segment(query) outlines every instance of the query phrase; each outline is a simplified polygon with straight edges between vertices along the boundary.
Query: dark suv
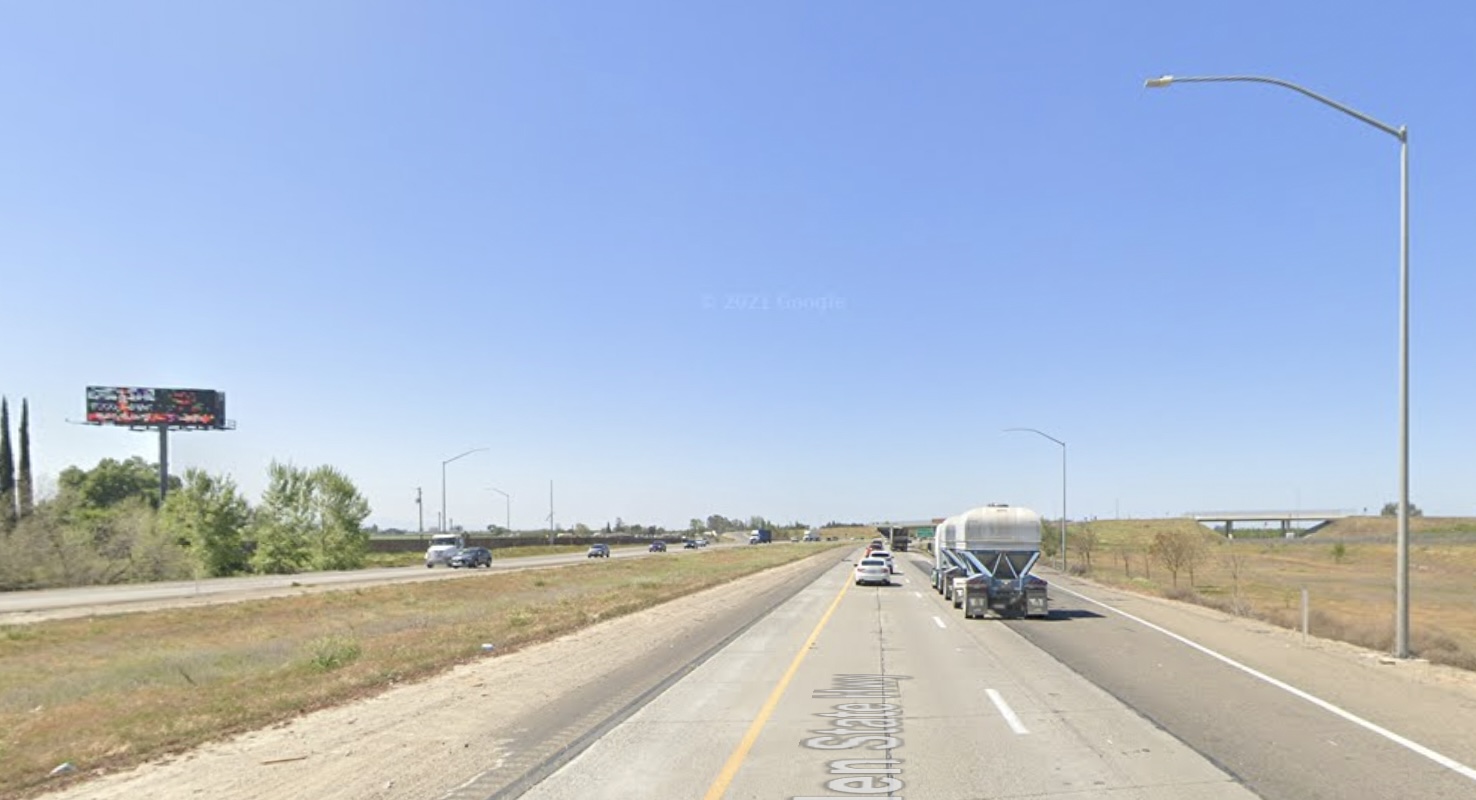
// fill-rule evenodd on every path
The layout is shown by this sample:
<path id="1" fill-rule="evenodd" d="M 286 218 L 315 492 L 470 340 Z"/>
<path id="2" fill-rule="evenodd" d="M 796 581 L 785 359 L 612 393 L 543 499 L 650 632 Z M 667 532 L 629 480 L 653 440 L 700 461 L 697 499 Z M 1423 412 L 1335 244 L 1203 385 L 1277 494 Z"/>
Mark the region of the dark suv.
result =
<path id="1" fill-rule="evenodd" d="M 491 567 L 492 555 L 489 549 L 481 547 L 467 547 L 458 551 L 449 559 L 449 565 L 454 568 L 465 567 L 475 568 L 481 566 Z"/>

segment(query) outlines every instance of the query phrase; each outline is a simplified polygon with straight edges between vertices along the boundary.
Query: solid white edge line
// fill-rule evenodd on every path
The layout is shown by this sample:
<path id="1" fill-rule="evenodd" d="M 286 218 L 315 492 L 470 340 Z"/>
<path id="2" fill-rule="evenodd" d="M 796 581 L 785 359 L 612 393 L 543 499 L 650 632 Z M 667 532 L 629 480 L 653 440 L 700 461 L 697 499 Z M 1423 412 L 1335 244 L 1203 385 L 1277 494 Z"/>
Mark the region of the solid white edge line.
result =
<path id="1" fill-rule="evenodd" d="M 1013 731 L 1020 736 L 1030 733 L 1012 709 L 996 689 L 988 688 L 985 692 Z"/>
<path id="2" fill-rule="evenodd" d="M 1106 609 L 1165 635 L 1249 675 L 1287 692 L 1426 758 L 1471 780 L 1476 781 L 1476 770 L 1471 767 L 1391 731 L 1342 708 L 1197 643 L 1187 638 L 1134 615 L 1056 584 L 1054 588 Z"/>
<path id="3" fill-rule="evenodd" d="M 946 624 L 944 622 L 941 618 L 937 616 L 933 616 L 932 618 L 936 625 L 940 628 L 946 628 Z"/>

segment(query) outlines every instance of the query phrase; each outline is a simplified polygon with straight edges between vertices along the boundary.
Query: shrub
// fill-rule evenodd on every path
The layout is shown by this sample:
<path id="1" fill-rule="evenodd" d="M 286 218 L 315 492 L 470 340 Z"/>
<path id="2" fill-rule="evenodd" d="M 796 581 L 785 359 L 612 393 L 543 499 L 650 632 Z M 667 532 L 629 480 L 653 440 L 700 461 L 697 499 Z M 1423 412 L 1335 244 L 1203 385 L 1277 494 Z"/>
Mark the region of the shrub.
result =
<path id="1" fill-rule="evenodd" d="M 327 672 L 341 668 L 356 661 L 362 654 L 361 646 L 354 640 L 339 636 L 326 636 L 315 640 L 309 644 L 311 666 L 320 671 Z"/>

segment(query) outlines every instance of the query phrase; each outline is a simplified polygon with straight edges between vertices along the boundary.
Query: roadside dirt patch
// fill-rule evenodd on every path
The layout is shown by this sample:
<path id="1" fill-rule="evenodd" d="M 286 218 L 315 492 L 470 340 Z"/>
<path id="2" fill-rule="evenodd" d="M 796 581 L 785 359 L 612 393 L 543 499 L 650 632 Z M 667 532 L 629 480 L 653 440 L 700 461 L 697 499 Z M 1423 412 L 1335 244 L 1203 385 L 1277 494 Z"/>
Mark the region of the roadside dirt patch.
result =
<path id="1" fill-rule="evenodd" d="M 352 798 L 424 798 L 445 795 L 466 780 L 508 758 L 509 726 L 575 685 L 599 681 L 616 668 L 709 626 L 722 609 L 814 568 L 812 558 L 785 565 L 672 602 L 592 626 L 549 643 L 459 666 L 433 680 L 396 687 L 357 703 L 303 715 L 286 723 L 201 747 L 186 754 L 115 774 L 98 776 L 41 796 L 53 800 L 159 797 L 255 798 L 268 797 Z"/>

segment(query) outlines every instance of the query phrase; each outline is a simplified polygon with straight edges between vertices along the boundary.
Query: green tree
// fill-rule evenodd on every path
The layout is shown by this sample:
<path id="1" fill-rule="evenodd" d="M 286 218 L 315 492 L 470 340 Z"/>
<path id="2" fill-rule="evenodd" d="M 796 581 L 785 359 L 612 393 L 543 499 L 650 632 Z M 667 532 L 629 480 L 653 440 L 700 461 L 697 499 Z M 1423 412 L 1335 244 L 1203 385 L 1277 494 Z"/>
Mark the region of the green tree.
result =
<path id="1" fill-rule="evenodd" d="M 1398 510 L 1398 502 L 1392 501 L 1384 504 L 1380 512 L 1381 516 L 1388 516 L 1390 517 L 1397 516 Z M 1423 511 L 1412 502 L 1409 507 L 1408 517 L 1419 517 L 1423 515 Z"/>
<path id="2" fill-rule="evenodd" d="M 0 533 L 8 533 L 14 529 L 17 521 L 14 466 L 9 430 L 8 402 L 6 398 L 0 397 Z"/>
<path id="3" fill-rule="evenodd" d="M 294 573 L 308 568 L 325 569 L 351 569 L 361 567 L 368 548 L 369 534 L 362 526 L 371 509 L 350 479 L 330 466 L 323 466 L 311 471 L 273 462 L 269 469 L 269 484 L 254 515 L 252 529 L 256 546 L 250 562 L 257 571 L 271 573 Z"/>
<path id="4" fill-rule="evenodd" d="M 245 542 L 245 534 L 250 521 L 250 510 L 246 501 L 239 493 L 235 482 L 228 476 L 213 476 L 200 469 L 187 469 L 181 489 L 170 493 L 160 511 L 160 527 L 189 548 L 205 574 L 212 576 L 226 576 L 246 571 L 250 567 Z"/>
<path id="5" fill-rule="evenodd" d="M 368 550 L 370 535 L 363 524 L 371 512 L 369 504 L 349 478 L 333 467 L 324 465 L 313 471 L 309 477 L 312 489 L 314 533 L 311 563 L 318 569 L 333 570 L 357 569 L 362 567 Z"/>
<path id="6" fill-rule="evenodd" d="M 18 499 L 18 516 L 22 518 L 29 516 L 34 511 L 34 489 L 30 453 L 28 399 L 23 398 L 19 429 L 19 472 L 16 484 Z"/>
<path id="7" fill-rule="evenodd" d="M 309 538 L 312 522 L 312 492 L 308 472 L 274 460 L 269 467 L 268 485 L 253 517 L 252 534 L 255 547 L 249 562 L 256 572 L 275 574 L 297 573 L 308 566 L 310 557 Z"/>
<path id="8" fill-rule="evenodd" d="M 63 470 L 58 479 L 60 493 L 72 495 L 78 509 L 84 511 L 110 508 L 132 497 L 140 498 L 156 509 L 159 503 L 158 480 L 158 466 L 135 455 L 124 462 L 108 458 L 103 459 L 91 470 L 85 471 L 73 466 Z M 181 486 L 178 476 L 170 476 L 170 490 L 176 490 Z"/>

